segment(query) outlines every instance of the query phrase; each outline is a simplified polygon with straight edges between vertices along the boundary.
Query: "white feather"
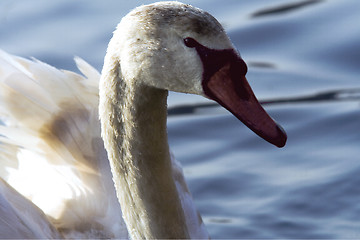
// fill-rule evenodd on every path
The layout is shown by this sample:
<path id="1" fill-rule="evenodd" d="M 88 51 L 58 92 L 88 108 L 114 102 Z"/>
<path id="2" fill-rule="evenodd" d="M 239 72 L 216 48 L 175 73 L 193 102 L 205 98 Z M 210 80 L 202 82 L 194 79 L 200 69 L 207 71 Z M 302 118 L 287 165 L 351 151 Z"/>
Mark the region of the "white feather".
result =
<path id="1" fill-rule="evenodd" d="M 82 59 L 76 57 L 76 63 L 86 78 L 73 72 L 59 70 L 37 60 L 29 60 L 13 56 L 1 51 L 0 56 L 0 99 L 2 103 L 0 113 L 3 123 L 0 127 L 1 176 L 19 192 L 38 206 L 50 217 L 52 223 L 65 237 L 127 237 L 126 229 L 121 216 L 121 210 L 116 197 L 108 162 L 100 136 L 100 130 L 97 110 L 99 73 Z"/>

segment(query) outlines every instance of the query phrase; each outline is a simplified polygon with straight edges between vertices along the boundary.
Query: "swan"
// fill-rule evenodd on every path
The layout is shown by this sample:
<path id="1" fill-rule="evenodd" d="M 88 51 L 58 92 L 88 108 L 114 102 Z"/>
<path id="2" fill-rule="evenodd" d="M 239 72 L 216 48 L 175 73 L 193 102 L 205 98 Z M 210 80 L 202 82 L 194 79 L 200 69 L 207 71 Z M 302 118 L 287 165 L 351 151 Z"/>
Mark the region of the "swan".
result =
<path id="1" fill-rule="evenodd" d="M 0 187 L 0 236 L 7 238 L 128 238 L 209 238 L 208 234 L 199 214 L 194 206 L 179 163 L 172 157 L 168 145 L 166 124 L 168 90 L 201 95 L 219 103 L 258 135 L 278 147 L 284 147 L 287 137 L 282 128 L 266 113 L 257 100 L 246 79 L 247 67 L 218 21 L 207 12 L 186 4 L 171 1 L 154 3 L 137 7 L 125 16 L 118 25 L 108 46 L 101 75 L 81 58 L 75 58 L 78 68 L 84 75 L 57 69 L 35 59 L 29 60 L 0 51 L 0 113 L 2 123 L 0 127 L 1 174 Z"/>

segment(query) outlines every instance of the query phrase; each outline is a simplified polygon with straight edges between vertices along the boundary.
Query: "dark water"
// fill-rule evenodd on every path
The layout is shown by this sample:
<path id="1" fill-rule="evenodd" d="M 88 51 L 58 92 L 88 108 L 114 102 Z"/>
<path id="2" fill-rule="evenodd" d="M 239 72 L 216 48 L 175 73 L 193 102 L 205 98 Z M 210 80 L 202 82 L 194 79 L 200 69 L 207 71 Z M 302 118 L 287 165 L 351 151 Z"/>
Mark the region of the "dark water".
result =
<path id="1" fill-rule="evenodd" d="M 248 79 L 259 99 L 263 101 L 267 110 L 288 132 L 288 142 L 285 148 L 277 149 L 259 138 L 223 109 L 209 105 L 209 101 L 191 95 L 171 94 L 170 99 L 169 134 L 171 147 L 176 156 L 182 163 L 196 203 L 213 238 L 237 238 L 258 239 L 263 238 L 310 239 L 327 238 L 360 239 L 360 28 L 358 23 L 360 18 L 360 0 L 301 1 L 269 0 L 244 1 L 234 0 L 219 1 L 211 0 L 187 1 L 212 13 L 225 27 L 234 43 L 249 66 Z M 107 43 L 116 24 L 134 6 L 151 1 L 87 1 L 3 0 L 0 4 L 0 47 L 7 51 L 24 56 L 33 56 L 61 68 L 75 69 L 71 60 L 73 55 L 80 55 L 100 70 Z"/>

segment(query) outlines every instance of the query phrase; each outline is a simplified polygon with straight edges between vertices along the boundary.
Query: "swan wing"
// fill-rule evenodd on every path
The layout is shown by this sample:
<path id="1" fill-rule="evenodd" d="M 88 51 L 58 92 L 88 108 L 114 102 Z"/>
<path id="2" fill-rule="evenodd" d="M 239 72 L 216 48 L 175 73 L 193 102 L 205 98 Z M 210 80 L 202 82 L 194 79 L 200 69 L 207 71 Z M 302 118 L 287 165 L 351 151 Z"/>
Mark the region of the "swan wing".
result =
<path id="1" fill-rule="evenodd" d="M 20 239 L 24 238 L 33 239 L 38 238 L 47 239 L 54 238 L 59 239 L 63 237 L 55 228 L 43 212 L 30 201 L 20 194 L 4 181 L 0 178 L 0 189 L 1 193 L 0 198 L 0 228 L 1 238 L 10 239 Z"/>
<path id="2" fill-rule="evenodd" d="M 100 127 L 98 119 L 98 82 L 101 74 L 83 60 L 75 57 L 76 64 L 83 75 L 69 71 L 59 70 L 36 59 L 30 60 L 14 56 L 0 50 L 0 150 L 1 154 L 0 165 L 0 176 L 25 197 L 30 200 L 52 219 L 53 224 L 67 237 L 103 237 L 122 238 L 127 237 L 127 231 L 121 216 L 121 209 L 116 197 L 115 189 L 112 180 L 110 168 L 100 135 Z M 8 199 L 9 204 L 13 199 Z"/>

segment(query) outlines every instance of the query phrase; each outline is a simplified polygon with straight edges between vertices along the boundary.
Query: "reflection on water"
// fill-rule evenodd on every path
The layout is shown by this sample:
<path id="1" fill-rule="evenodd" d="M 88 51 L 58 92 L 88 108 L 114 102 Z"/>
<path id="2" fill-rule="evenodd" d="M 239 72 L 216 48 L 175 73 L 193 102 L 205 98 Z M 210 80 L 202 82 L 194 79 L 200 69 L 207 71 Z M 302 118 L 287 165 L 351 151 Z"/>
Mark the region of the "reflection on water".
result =
<path id="1" fill-rule="evenodd" d="M 304 96 L 297 96 L 292 97 L 262 100 L 258 101 L 263 105 L 268 105 L 290 103 L 309 103 L 333 101 L 360 101 L 360 89 L 354 88 L 356 89 L 351 89 L 335 90 L 320 92 Z M 207 103 L 185 104 L 177 106 L 173 106 L 168 109 L 168 115 L 173 116 L 187 114 L 196 114 L 199 112 L 204 112 L 207 108 L 219 107 L 218 103 L 211 102 Z"/>
<path id="2" fill-rule="evenodd" d="M 323 1 L 325 0 L 308 0 L 304 1 L 289 3 L 274 7 L 271 7 L 266 9 L 260 10 L 252 14 L 252 17 L 258 17 L 276 14 L 288 13 L 289 12 L 294 11 L 307 6 L 318 3 Z"/>
<path id="3" fill-rule="evenodd" d="M 185 119 L 179 118 L 170 118 L 169 131 L 174 151 L 178 158 L 184 161 L 186 173 L 200 208 L 205 214 L 207 223 L 213 236 L 218 237 L 273 238 L 334 238 L 352 237 L 359 233 L 360 218 L 356 216 L 359 199 L 358 177 L 353 177 L 360 172 L 359 156 L 360 152 L 358 146 L 360 135 L 356 130 L 359 126 L 360 113 L 358 100 L 347 102 L 325 102 L 270 105 L 266 108 L 272 116 L 285 127 L 288 134 L 288 145 L 283 149 L 277 149 L 267 144 L 240 124 L 229 114 L 216 114 L 196 115 Z M 189 135 L 193 136 L 189 142 Z"/>
<path id="4" fill-rule="evenodd" d="M 169 143 L 178 160 L 183 163 L 185 172 L 196 203 L 213 238 L 360 238 L 360 105 L 359 101 L 360 93 L 360 40 L 359 21 L 360 4 L 359 0 L 335 1 L 262 0 L 250 1 L 229 0 L 225 1 L 191 0 L 187 2 L 212 12 L 227 29 L 232 40 L 249 66 L 248 80 L 272 117 L 284 127 L 289 135 L 286 148 L 278 149 L 260 139 L 226 111 L 207 101 L 192 96 L 171 94 L 169 101 Z M 16 2 L 5 0 L 0 6 L 6 6 L 0 12 L 7 12 L 0 19 L 0 47 L 10 52 L 24 56 L 33 56 L 61 68 L 74 69 L 72 55 L 79 55 L 100 69 L 108 40 L 116 24 L 128 10 L 142 3 L 148 3 L 153 1 L 107 1 L 107 6 L 101 1 L 55 1 L 29 0 Z"/>

